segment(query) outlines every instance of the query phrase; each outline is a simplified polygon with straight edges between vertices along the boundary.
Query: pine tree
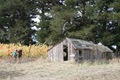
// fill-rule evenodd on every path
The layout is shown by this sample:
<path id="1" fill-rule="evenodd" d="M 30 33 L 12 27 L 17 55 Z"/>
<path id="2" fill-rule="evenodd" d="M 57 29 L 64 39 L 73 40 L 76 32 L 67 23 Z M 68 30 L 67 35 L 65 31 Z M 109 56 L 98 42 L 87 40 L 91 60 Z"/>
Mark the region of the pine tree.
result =
<path id="1" fill-rule="evenodd" d="M 37 12 L 36 7 L 37 3 L 34 1 L 38 1 L 36 0 L 32 1 L 34 0 L 7 0 L 3 2 L 2 3 L 0 6 L 0 21 L 1 31 L 2 29 L 1 33 L 2 33 L 0 36 L 1 36 L 1 40 L 6 40 L 10 42 L 10 43 L 14 43 L 21 42 L 22 44 L 26 44 L 27 45 L 31 43 L 32 43 L 32 38 L 30 37 L 34 34 L 34 30 L 31 29 L 31 27 L 35 25 L 33 25 L 34 22 L 32 20 L 33 17 L 34 19 Z"/>
<path id="2" fill-rule="evenodd" d="M 52 7 L 51 14 L 52 14 L 52 18 L 50 22 L 50 26 L 51 34 L 48 38 L 48 41 L 52 44 L 54 44 L 58 42 L 63 39 L 63 38 L 68 36 L 68 31 L 67 33 L 68 29 L 67 31 L 69 23 L 71 26 L 72 22 L 72 21 L 76 13 L 75 5 L 77 5 L 77 0 L 65 0 L 60 2 L 58 2 L 62 4 L 58 4 Z"/>
<path id="3" fill-rule="evenodd" d="M 112 11 L 110 15 L 109 14 L 109 18 L 111 22 L 110 21 L 111 27 L 110 32 L 111 30 L 111 32 L 114 36 L 112 40 L 114 40 L 112 42 L 115 46 L 116 44 L 116 50 L 115 55 L 116 57 L 120 57 L 120 0 L 112 0 L 115 2 L 111 3 L 110 8 L 111 6 L 110 10 Z"/>
<path id="4" fill-rule="evenodd" d="M 40 19 L 40 21 L 38 25 L 37 24 L 37 28 L 41 29 L 38 31 L 37 32 L 37 40 L 41 43 L 46 43 L 47 39 L 47 37 L 48 37 L 50 33 L 50 28 L 49 30 L 51 16 L 50 15 L 51 6 L 53 5 L 53 1 L 46 0 L 45 2 L 45 0 L 41 0 L 40 3 L 39 10 L 42 12 L 39 13 Z"/>
<path id="5" fill-rule="evenodd" d="M 77 9 L 77 13 L 73 20 L 72 26 L 70 28 L 69 26 L 68 32 L 69 30 L 68 34 L 70 34 L 67 36 L 71 37 L 83 39 L 87 40 L 91 40 L 95 42 L 95 37 L 94 39 L 93 35 L 94 37 L 93 30 L 95 26 L 94 25 L 94 21 L 93 16 L 95 15 L 94 12 L 94 8 L 93 4 L 94 6 L 94 1 L 92 0 L 82 0 L 80 1 L 79 1 L 77 6 L 75 6 L 79 9 Z"/>
<path id="6" fill-rule="evenodd" d="M 53 16 L 51 12 L 52 9 L 53 11 L 52 7 L 57 5 L 61 5 L 63 4 L 59 1 L 63 1 L 61 0 L 40 0 L 40 4 L 39 9 L 41 12 L 39 15 L 40 15 L 40 22 L 38 26 L 36 26 L 40 29 L 37 33 L 37 40 L 41 43 L 46 43 L 46 44 L 50 42 L 48 38 L 48 37 L 52 35 L 50 25 L 51 25 L 50 22 Z"/>
<path id="7" fill-rule="evenodd" d="M 65 37 L 69 37 L 78 38 L 86 40 L 90 40 L 96 43 L 102 42 L 105 45 L 114 50 L 112 47 L 112 45 L 116 45 L 117 47 L 116 55 L 118 56 L 120 52 L 120 41 L 119 43 L 120 35 L 120 16 L 120 1 L 118 0 L 51 0 L 53 1 L 45 0 L 47 1 L 43 1 L 42 7 L 39 9 L 43 12 L 39 15 L 41 16 L 41 21 L 39 25 L 40 29 L 41 29 L 38 33 L 39 39 L 41 43 L 48 41 L 48 43 L 50 43 L 54 44 L 58 42 L 64 38 Z M 49 13 L 50 15 L 51 16 L 46 16 L 45 13 Z M 49 5 L 48 7 L 48 3 L 50 3 Z"/>

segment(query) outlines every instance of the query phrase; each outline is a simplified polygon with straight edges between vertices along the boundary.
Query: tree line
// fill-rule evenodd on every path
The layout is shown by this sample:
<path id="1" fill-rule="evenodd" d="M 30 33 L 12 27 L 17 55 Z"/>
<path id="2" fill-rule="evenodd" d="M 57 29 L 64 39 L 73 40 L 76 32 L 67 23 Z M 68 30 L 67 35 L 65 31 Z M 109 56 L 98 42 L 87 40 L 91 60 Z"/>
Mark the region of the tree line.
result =
<path id="1" fill-rule="evenodd" d="M 81 39 L 93 41 L 95 43 L 101 42 L 102 43 L 110 48 L 114 51 L 116 52 L 116 56 L 120 56 L 120 0 L 0 0 L 0 42 L 5 43 L 16 43 L 20 42 L 20 43 L 25 45 L 34 44 L 33 37 L 31 36 L 35 36 L 38 42 L 41 43 L 51 44 L 55 44 L 61 40 L 66 37 L 76 38 Z M 36 16 L 40 16 L 40 22 L 36 24 L 37 23 L 31 19 L 36 18 Z M 40 29 L 39 30 L 35 30 L 31 28 L 35 26 Z M 113 48 L 112 45 L 116 45 L 116 49 Z"/>

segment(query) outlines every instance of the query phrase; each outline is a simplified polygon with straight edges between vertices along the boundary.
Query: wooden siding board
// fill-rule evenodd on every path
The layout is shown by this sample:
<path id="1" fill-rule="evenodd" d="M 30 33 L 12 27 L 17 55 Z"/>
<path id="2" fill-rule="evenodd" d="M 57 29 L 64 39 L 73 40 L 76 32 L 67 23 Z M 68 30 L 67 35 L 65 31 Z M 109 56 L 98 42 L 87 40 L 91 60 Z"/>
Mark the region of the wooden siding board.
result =
<path id="1" fill-rule="evenodd" d="M 60 46 L 61 46 L 59 43 L 58 48 L 58 61 L 60 61 L 60 54 L 61 56 L 60 52 L 60 48 L 61 50 Z"/>
<path id="2" fill-rule="evenodd" d="M 53 49 L 52 49 L 48 52 L 49 60 L 52 61 L 53 61 Z"/>
<path id="3" fill-rule="evenodd" d="M 68 60 L 70 60 L 72 58 L 71 55 L 76 55 L 76 58 L 79 58 L 79 49 L 75 49 L 75 47 L 69 39 L 66 39 L 64 40 L 60 43 L 51 48 L 48 52 L 48 56 L 50 61 L 63 61 L 63 45 L 66 45 L 68 48 Z M 92 48 L 94 49 L 92 50 L 88 49 L 90 50 L 83 48 L 81 48 L 82 55 L 80 56 L 83 56 L 83 60 L 87 60 L 92 59 L 90 60 L 99 59 L 105 59 L 106 57 L 106 53 L 102 53 L 98 48 L 97 46 Z"/>
<path id="4" fill-rule="evenodd" d="M 59 48 L 59 60 L 62 61 L 63 61 L 63 43 L 60 43 Z"/>
<path id="5" fill-rule="evenodd" d="M 56 47 L 56 61 L 58 61 L 58 53 L 59 47 L 58 49 L 59 45 L 59 43 Z"/>
<path id="6" fill-rule="evenodd" d="M 68 41 L 68 52 L 71 56 L 71 50 L 70 47 L 71 49 L 70 44 Z"/>
<path id="7" fill-rule="evenodd" d="M 53 61 L 55 61 L 55 46 L 53 49 Z"/>
<path id="8" fill-rule="evenodd" d="M 56 46 L 56 61 L 63 61 L 63 46 L 62 48 L 63 44 L 62 46 L 63 43 L 62 42 L 60 43 Z"/>

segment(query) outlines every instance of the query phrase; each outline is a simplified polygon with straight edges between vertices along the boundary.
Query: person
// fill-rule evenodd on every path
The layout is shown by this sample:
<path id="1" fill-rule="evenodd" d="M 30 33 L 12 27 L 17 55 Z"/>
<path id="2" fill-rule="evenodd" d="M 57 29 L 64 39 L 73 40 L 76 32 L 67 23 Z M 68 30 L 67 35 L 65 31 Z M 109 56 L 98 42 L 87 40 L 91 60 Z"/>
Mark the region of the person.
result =
<path id="1" fill-rule="evenodd" d="M 17 59 L 17 50 L 15 50 L 13 54 L 14 58 L 15 63 Z"/>
<path id="2" fill-rule="evenodd" d="M 19 63 L 22 56 L 22 49 L 18 50 L 18 55 Z"/>

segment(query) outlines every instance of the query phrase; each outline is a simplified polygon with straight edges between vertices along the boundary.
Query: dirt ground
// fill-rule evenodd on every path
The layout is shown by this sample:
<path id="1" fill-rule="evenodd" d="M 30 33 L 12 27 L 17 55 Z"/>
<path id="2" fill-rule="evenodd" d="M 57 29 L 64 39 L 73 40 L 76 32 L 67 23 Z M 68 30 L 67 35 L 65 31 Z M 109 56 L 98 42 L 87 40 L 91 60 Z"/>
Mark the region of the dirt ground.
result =
<path id="1" fill-rule="evenodd" d="M 50 62 L 38 59 L 39 60 L 33 61 L 24 62 L 18 63 L 0 62 L 0 80 L 120 80 L 120 63 L 107 64 L 97 65 L 80 64 L 77 64 L 69 62 Z"/>

